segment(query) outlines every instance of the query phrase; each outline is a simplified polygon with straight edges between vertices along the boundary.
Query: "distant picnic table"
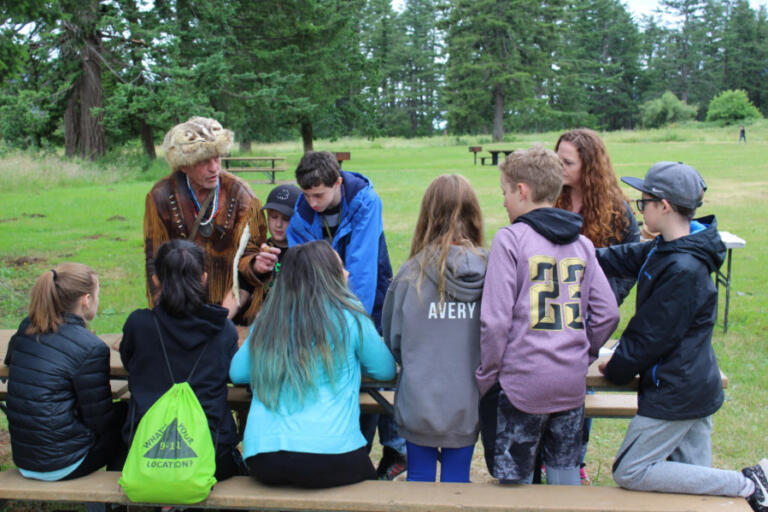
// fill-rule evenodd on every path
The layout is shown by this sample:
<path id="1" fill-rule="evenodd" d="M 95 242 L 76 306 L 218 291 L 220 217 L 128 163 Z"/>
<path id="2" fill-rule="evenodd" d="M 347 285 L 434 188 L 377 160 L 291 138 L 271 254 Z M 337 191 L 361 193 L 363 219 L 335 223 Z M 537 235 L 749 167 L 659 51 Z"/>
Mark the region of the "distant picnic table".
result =
<path id="1" fill-rule="evenodd" d="M 490 165 L 497 166 L 499 163 L 499 154 L 504 153 L 505 157 L 517 150 L 514 149 L 493 149 L 488 151 L 491 155 L 490 159 L 491 161 Z M 481 157 L 481 165 L 486 165 L 485 161 L 490 157 Z"/>
<path id="2" fill-rule="evenodd" d="M 275 173 L 286 171 L 287 167 L 283 165 L 278 166 L 276 163 L 285 161 L 285 157 L 269 156 L 262 156 L 260 157 L 222 157 L 221 160 L 227 171 L 232 173 L 255 172 L 262 172 L 270 175 L 270 183 L 275 184 Z"/>

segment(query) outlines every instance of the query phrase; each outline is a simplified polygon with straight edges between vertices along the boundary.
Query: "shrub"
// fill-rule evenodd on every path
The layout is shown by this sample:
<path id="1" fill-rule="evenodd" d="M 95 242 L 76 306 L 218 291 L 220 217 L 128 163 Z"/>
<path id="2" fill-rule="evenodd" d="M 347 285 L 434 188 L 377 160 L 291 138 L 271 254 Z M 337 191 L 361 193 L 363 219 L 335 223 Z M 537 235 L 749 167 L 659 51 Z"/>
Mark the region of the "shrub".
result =
<path id="1" fill-rule="evenodd" d="M 647 128 L 656 128 L 664 126 L 670 123 L 687 121 L 693 119 L 696 115 L 699 108 L 695 105 L 690 105 L 680 100 L 670 91 L 666 91 L 661 97 L 656 99 L 647 101 L 641 106 L 642 122 L 643 126 Z"/>
<path id="2" fill-rule="evenodd" d="M 726 124 L 732 124 L 746 120 L 762 118 L 762 114 L 750 101 L 745 91 L 741 90 L 726 90 L 719 94 L 710 101 L 706 119 L 708 121 L 723 122 Z"/>

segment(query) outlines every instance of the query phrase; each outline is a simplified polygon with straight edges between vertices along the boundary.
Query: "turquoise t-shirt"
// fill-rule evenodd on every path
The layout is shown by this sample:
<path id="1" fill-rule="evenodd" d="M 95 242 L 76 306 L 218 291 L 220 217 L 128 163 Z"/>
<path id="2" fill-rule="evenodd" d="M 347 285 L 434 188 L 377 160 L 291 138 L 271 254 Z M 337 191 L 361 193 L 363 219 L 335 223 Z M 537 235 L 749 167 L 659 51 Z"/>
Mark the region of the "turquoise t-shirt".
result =
<path id="1" fill-rule="evenodd" d="M 335 382 L 332 387 L 328 376 L 322 366 L 316 380 L 317 388 L 313 395 L 306 397 L 302 408 L 298 401 L 284 398 L 279 411 L 269 410 L 253 395 L 243 440 L 244 447 L 243 456 L 247 458 L 257 454 L 281 451 L 308 453 L 338 454 L 355 450 L 367 444 L 359 428 L 359 396 L 361 380 L 361 368 L 365 375 L 377 380 L 391 380 L 396 374 L 396 365 L 393 357 L 376 330 L 369 317 L 356 313 L 344 311 L 350 337 L 346 359 L 335 372 Z M 250 384 L 251 368 L 249 340 L 241 346 L 231 362 L 230 377 L 234 384 Z M 362 339 L 359 335 L 353 315 L 357 315 L 362 325 Z"/>
<path id="2" fill-rule="evenodd" d="M 41 472 L 25 470 L 21 468 L 18 468 L 21 475 L 27 478 L 45 481 L 58 481 L 74 472 L 82 463 L 86 457 L 84 457 L 71 465 L 58 470 L 46 472 Z"/>

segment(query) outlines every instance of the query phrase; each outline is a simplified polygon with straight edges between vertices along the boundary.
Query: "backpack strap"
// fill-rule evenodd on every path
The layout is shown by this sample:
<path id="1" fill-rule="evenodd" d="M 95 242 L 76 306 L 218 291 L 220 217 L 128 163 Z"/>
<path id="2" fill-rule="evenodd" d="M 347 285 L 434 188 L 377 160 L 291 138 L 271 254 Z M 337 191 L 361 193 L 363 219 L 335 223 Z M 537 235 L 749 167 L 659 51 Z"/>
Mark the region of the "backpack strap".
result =
<path id="1" fill-rule="evenodd" d="M 164 339 L 161 328 L 157 319 L 157 315 L 153 311 L 153 318 L 160 341 L 160 343 L 171 381 L 171 385 L 174 385 L 175 383 L 170 362 L 164 343 Z M 202 350 L 185 381 L 189 381 L 192 377 L 192 376 L 204 354 L 209 343 L 207 339 Z"/>

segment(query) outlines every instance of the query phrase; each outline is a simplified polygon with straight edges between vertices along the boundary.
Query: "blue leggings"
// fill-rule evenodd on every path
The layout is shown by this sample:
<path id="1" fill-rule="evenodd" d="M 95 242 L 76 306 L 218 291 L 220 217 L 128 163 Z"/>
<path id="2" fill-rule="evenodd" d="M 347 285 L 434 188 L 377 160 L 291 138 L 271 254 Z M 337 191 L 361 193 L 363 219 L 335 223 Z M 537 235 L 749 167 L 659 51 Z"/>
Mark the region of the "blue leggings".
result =
<path id="1" fill-rule="evenodd" d="M 441 482 L 453 482 L 470 483 L 469 477 L 474 445 L 458 448 L 445 448 L 427 447 L 406 442 L 408 463 L 407 476 L 407 481 L 425 481 L 434 482 L 436 478 L 436 466 L 439 450 L 441 463 Z"/>

